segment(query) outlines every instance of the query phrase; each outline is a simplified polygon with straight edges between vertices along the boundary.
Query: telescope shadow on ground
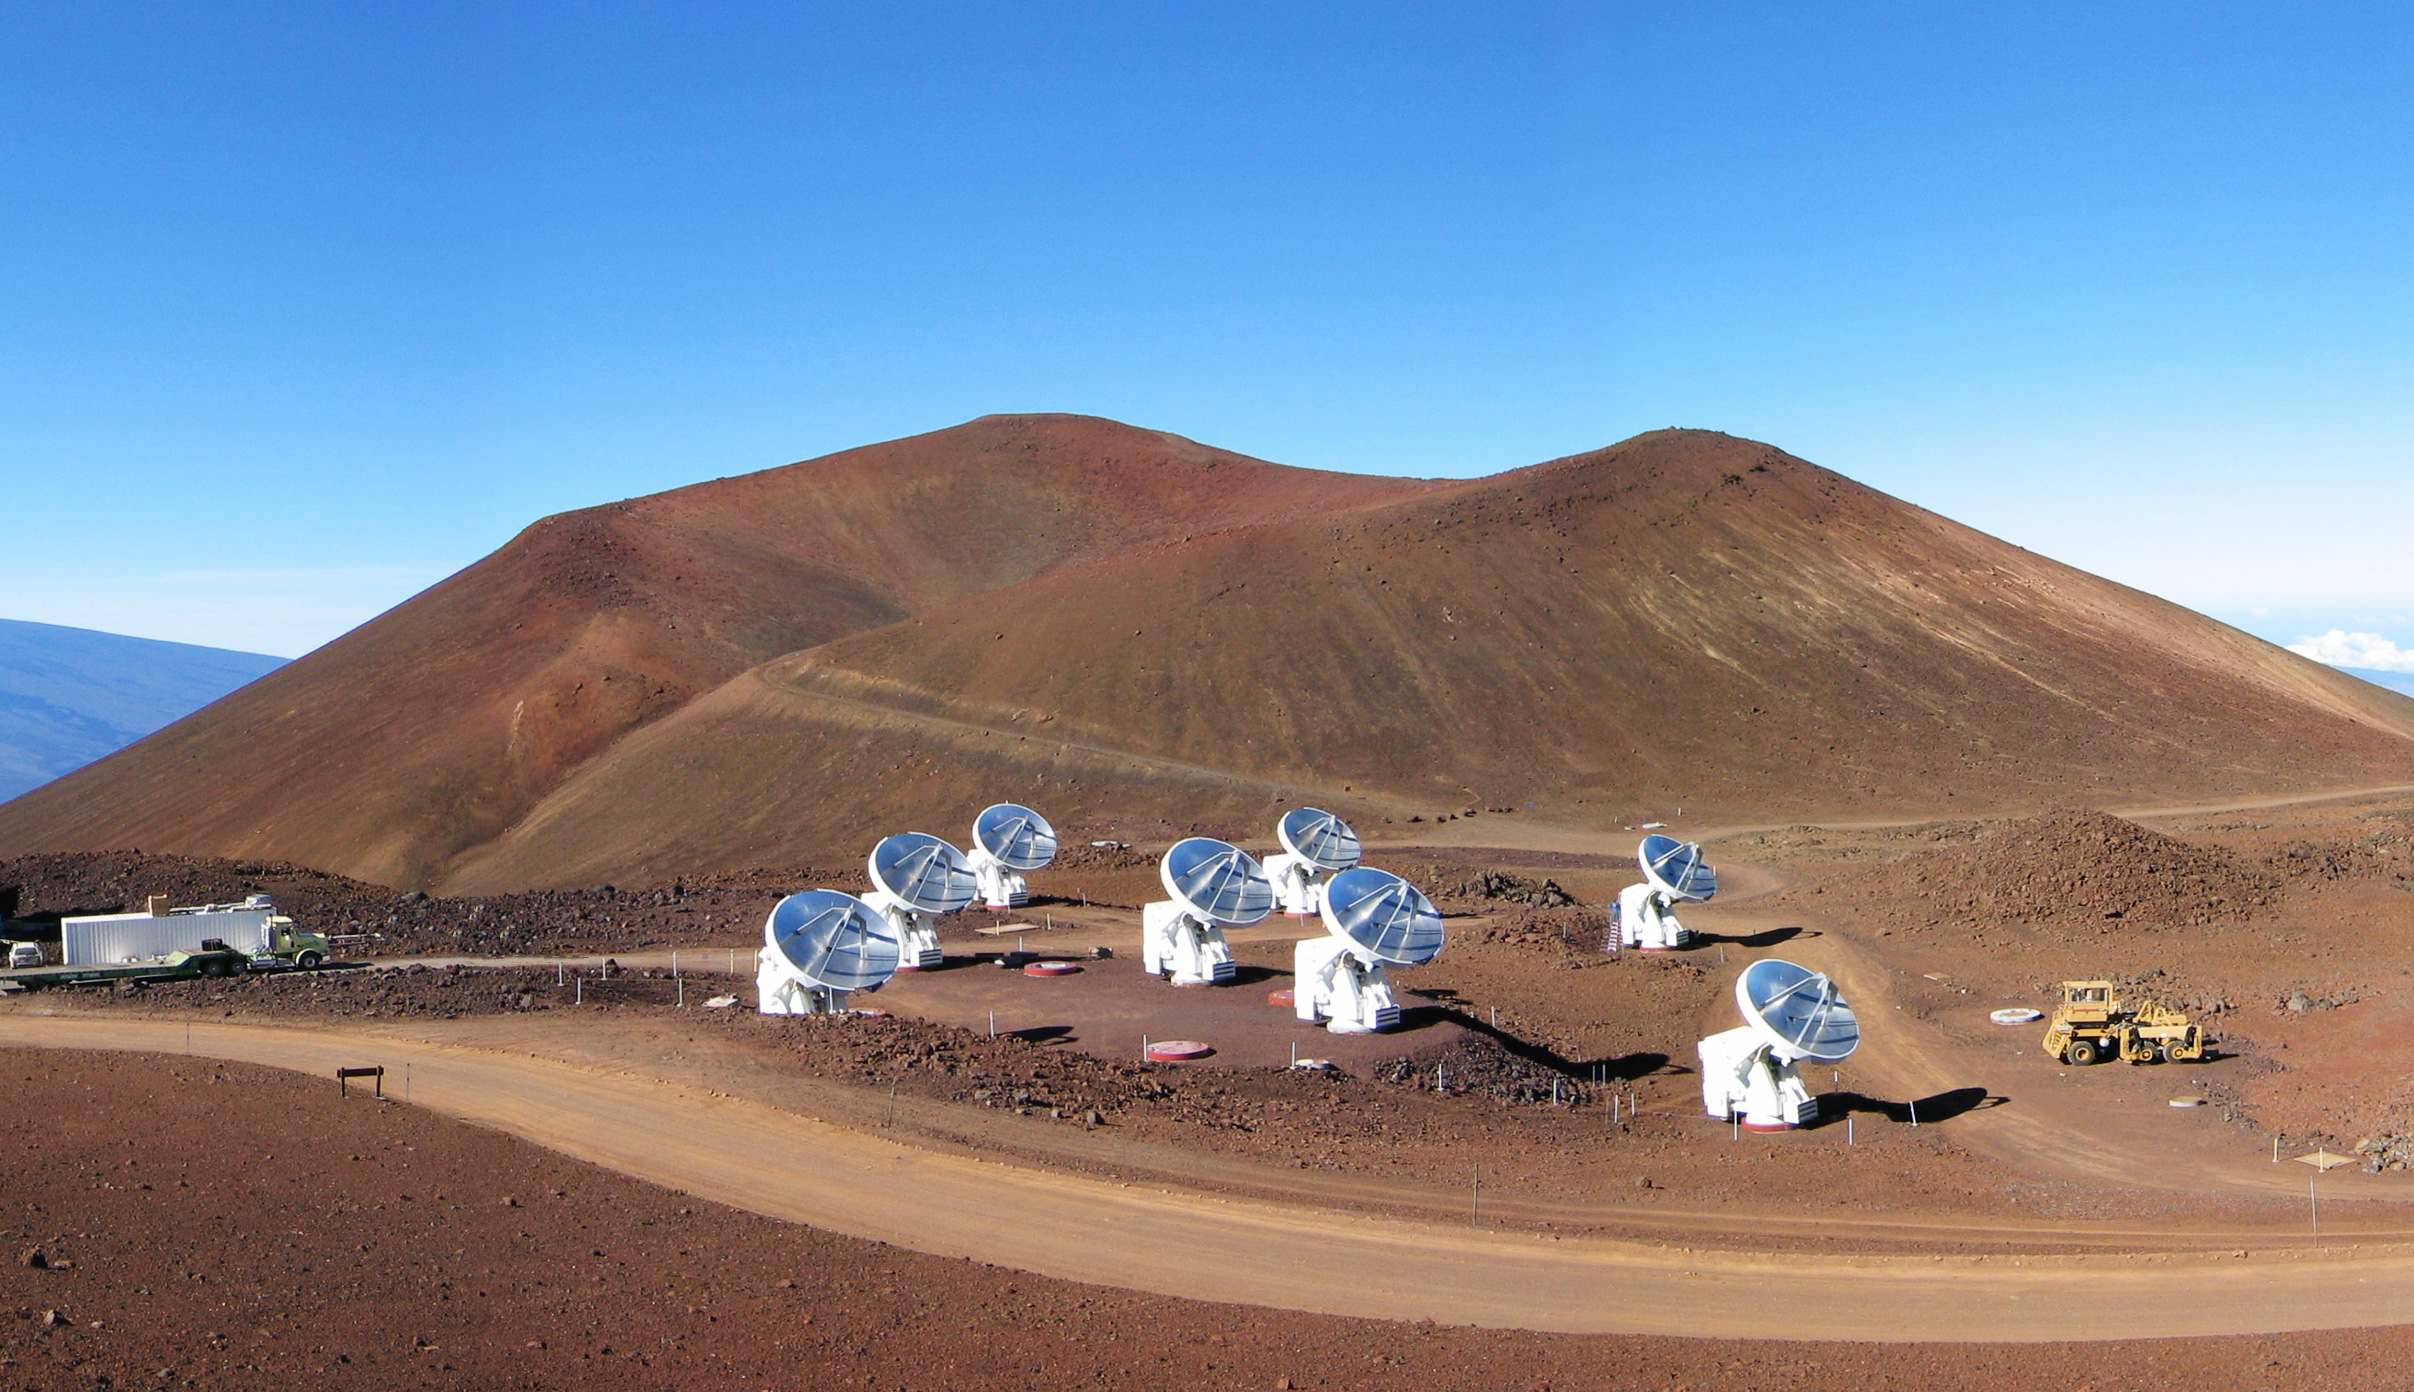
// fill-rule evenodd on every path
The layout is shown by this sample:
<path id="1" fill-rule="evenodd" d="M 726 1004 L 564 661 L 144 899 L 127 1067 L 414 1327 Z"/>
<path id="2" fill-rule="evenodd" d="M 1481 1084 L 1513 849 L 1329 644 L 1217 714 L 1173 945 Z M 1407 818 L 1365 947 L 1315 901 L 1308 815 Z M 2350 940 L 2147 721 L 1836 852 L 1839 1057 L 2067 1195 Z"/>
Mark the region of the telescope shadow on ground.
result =
<path id="1" fill-rule="evenodd" d="M 1786 926 L 1745 934 L 1725 934 L 1690 930 L 1690 941 L 1677 951 L 1689 952 L 1712 946 L 1729 945 L 1755 949 L 1776 947 L 1799 938 L 1814 938 L 1824 935 L 1819 931 L 1798 926 Z"/>
<path id="2" fill-rule="evenodd" d="M 986 1032 L 993 1011 L 997 1033 L 1113 1059 L 1135 1058 L 1144 1039 L 1195 1039 L 1215 1047 L 1210 1066 L 1281 1067 L 1296 1058 L 1321 1057 L 1360 1073 L 1389 1058 L 1443 1046 L 1464 1038 L 1470 1022 L 1458 1012 L 1410 1006 L 1400 1029 L 1378 1035 L 1340 1036 L 1297 1019 L 1291 1008 L 1270 1001 L 1270 993 L 1290 985 L 1290 973 L 1259 963 L 1241 963 L 1230 985 L 1179 987 L 1141 972 L 1139 961 L 1122 955 L 1096 960 L 1064 950 L 1030 951 L 1027 960 L 1070 960 L 1082 966 L 1081 972 L 1040 979 L 995 965 L 1006 953 L 951 954 L 945 969 L 901 975 L 875 993 L 859 993 L 855 1003 Z"/>
<path id="3" fill-rule="evenodd" d="M 1819 1117 L 1809 1125 L 1813 1128 L 1835 1125 L 1849 1114 L 1874 1114 L 1896 1123 L 1928 1125 L 1948 1121 L 1975 1111 L 1992 1109 L 2009 1103 L 2009 1096 L 1991 1093 L 1983 1087 L 1970 1086 L 1951 1089 L 1910 1101 L 1885 1100 L 1850 1091 L 1819 1094 Z"/>
<path id="4" fill-rule="evenodd" d="M 1629 1082 L 1658 1073 L 1687 1074 L 1693 1070 L 1672 1063 L 1670 1056 L 1656 1051 L 1592 1058 L 1571 1059 L 1543 1044 L 1504 1031 L 1457 1005 L 1458 993 L 1446 987 L 1409 993 L 1437 1003 L 1402 1009 L 1402 1033 L 1447 1023 L 1471 1035 L 1487 1038 L 1511 1055 L 1579 1083 Z"/>

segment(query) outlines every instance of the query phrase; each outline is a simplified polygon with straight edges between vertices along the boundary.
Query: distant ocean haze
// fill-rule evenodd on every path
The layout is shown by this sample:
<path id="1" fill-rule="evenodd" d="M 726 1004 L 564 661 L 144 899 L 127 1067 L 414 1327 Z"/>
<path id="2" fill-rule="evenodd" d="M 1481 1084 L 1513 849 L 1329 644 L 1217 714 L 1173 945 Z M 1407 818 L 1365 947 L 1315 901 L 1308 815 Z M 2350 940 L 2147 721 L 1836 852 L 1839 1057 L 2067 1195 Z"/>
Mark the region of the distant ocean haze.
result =
<path id="1" fill-rule="evenodd" d="M 2414 673 L 2340 667 L 2342 672 L 2366 681 L 2414 697 Z"/>
<path id="2" fill-rule="evenodd" d="M 0 618 L 0 801 L 10 799 L 114 752 L 284 665 L 284 658 Z"/>

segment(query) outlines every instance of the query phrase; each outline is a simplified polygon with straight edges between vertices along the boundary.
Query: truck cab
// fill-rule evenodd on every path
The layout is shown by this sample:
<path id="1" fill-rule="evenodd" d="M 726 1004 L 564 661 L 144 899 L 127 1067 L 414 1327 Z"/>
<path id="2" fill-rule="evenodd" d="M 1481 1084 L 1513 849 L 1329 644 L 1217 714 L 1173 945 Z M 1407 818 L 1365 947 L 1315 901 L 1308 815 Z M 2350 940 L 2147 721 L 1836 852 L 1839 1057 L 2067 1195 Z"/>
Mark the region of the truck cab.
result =
<path id="1" fill-rule="evenodd" d="M 314 969 L 324 964 L 329 955 L 329 945 L 325 935 L 297 930 L 291 917 L 276 915 L 268 920 L 269 955 L 303 970 Z"/>

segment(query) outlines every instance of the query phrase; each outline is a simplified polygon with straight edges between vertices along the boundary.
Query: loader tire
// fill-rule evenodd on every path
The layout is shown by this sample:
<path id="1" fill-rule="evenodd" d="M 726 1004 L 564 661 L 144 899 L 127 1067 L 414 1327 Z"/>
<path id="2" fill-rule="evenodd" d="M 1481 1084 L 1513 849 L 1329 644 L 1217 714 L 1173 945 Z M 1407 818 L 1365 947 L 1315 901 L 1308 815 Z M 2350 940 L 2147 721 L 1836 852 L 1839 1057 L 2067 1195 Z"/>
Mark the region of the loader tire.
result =
<path id="1" fill-rule="evenodd" d="M 2065 1061 L 2074 1066 L 2089 1066 L 2098 1062 L 2101 1055 L 2095 1042 L 2087 1039 L 2074 1039 L 2069 1045 L 2065 1054 Z"/>

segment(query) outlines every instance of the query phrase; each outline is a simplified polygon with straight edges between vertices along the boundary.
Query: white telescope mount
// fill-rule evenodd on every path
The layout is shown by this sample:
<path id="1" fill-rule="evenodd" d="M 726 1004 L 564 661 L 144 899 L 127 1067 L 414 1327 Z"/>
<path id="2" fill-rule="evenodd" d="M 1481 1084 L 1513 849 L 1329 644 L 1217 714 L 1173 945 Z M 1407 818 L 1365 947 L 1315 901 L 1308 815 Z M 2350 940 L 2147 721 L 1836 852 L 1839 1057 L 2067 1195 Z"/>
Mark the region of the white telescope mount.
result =
<path id="1" fill-rule="evenodd" d="M 766 917 L 764 946 L 757 953 L 757 1006 L 759 1014 L 775 1016 L 844 1014 L 852 991 L 878 989 L 898 968 L 898 945 L 883 916 L 861 899 L 834 891 L 810 890 L 787 896 Z"/>
<path id="2" fill-rule="evenodd" d="M 926 834 L 909 832 L 885 837 L 868 857 L 873 890 L 861 898 L 882 916 L 900 946 L 900 971 L 934 970 L 945 964 L 937 927 L 937 917 L 968 907 L 974 892 L 974 876 L 963 854 L 941 839 Z"/>
<path id="3" fill-rule="evenodd" d="M 1034 810 L 1015 804 L 995 804 L 977 815 L 973 830 L 973 848 L 965 858 L 974 877 L 976 893 L 988 910 L 1003 911 L 1026 906 L 1030 898 L 1024 872 L 1042 869 L 1052 862 L 1058 842 L 1050 823 Z"/>
<path id="4" fill-rule="evenodd" d="M 977 848 L 966 855 L 975 878 L 977 894 L 986 908 L 996 912 L 1027 906 L 1029 897 L 1026 878 L 1008 867 L 985 849 Z"/>
<path id="5" fill-rule="evenodd" d="M 1440 914 L 1423 894 L 1399 876 L 1369 867 L 1354 867 L 1338 873 L 1325 887 L 1320 913 L 1328 931 L 1324 937 L 1302 940 L 1295 946 L 1293 1001 L 1296 1017 L 1337 1034 L 1362 1034 L 1397 1028 L 1401 1016 L 1386 974 L 1389 966 L 1414 966 L 1433 959 L 1443 942 Z"/>
<path id="6" fill-rule="evenodd" d="M 1174 986 L 1230 985 L 1237 971 L 1222 929 L 1257 923 L 1271 911 L 1274 892 L 1257 861 L 1229 843 L 1195 836 L 1176 843 L 1161 860 L 1160 878 L 1171 898 L 1143 905 L 1143 969 L 1152 975 L 1169 976 Z"/>
<path id="7" fill-rule="evenodd" d="M 1273 889 L 1277 906 L 1287 917 L 1314 917 L 1320 914 L 1326 877 L 1357 866 L 1363 847 L 1353 828 L 1337 816 L 1319 809 L 1302 807 L 1288 812 L 1278 821 L 1277 837 L 1283 851 L 1265 860 L 1264 869 Z"/>
<path id="8" fill-rule="evenodd" d="M 1648 951 L 1670 950 L 1687 946 L 1692 936 L 1673 911 L 1678 902 L 1702 902 L 1716 894 L 1716 879 L 1696 843 L 1679 843 L 1672 837 L 1654 835 L 1643 840 L 1636 856 L 1646 881 L 1622 889 L 1617 902 L 1617 928 L 1620 947 Z"/>
<path id="9" fill-rule="evenodd" d="M 1738 1006 L 1746 1021 L 1743 1026 L 1704 1038 L 1697 1045 L 1705 1110 L 1709 1116 L 1754 1130 L 1775 1131 L 1811 1124 L 1819 1118 L 1819 1100 L 1801 1078 L 1797 1065 L 1803 1060 L 1837 1063 L 1858 1047 L 1858 1022 L 1827 976 L 1775 958 L 1751 963 L 1737 983 Z"/>

